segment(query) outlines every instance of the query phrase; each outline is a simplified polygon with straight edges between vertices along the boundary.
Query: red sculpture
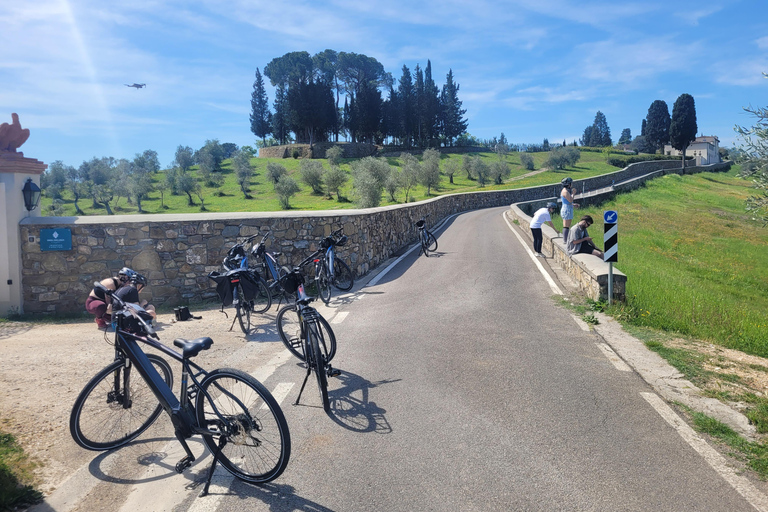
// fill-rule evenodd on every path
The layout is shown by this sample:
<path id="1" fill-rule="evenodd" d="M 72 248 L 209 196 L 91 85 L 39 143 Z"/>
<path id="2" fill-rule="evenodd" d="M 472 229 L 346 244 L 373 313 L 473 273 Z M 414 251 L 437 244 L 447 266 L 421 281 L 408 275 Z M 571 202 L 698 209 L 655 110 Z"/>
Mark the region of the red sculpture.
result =
<path id="1" fill-rule="evenodd" d="M 12 112 L 12 124 L 4 123 L 0 124 L 0 152 L 11 152 L 15 153 L 18 148 L 29 138 L 30 133 L 30 129 L 22 129 L 19 120 L 18 114 Z"/>

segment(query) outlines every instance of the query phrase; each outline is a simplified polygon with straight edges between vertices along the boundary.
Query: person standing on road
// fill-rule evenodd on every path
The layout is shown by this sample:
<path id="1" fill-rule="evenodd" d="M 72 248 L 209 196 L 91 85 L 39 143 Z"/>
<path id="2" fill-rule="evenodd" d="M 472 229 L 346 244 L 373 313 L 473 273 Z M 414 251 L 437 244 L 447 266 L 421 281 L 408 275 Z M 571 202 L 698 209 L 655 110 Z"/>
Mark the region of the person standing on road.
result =
<path id="1" fill-rule="evenodd" d="M 587 228 L 594 223 L 591 215 L 585 215 L 570 232 L 567 244 L 567 252 L 570 257 L 576 254 L 591 254 L 603 259 L 603 252 L 596 248 L 592 241 L 592 237 L 589 236 Z"/>
<path id="2" fill-rule="evenodd" d="M 542 250 L 543 236 L 541 227 L 545 223 L 549 224 L 557 233 L 557 230 L 551 220 L 551 215 L 557 210 L 557 204 L 553 202 L 548 202 L 544 208 L 541 208 L 535 212 L 531 221 L 530 226 L 533 238 L 533 245 L 535 253 L 537 257 L 545 258 L 541 251 Z"/>
<path id="3" fill-rule="evenodd" d="M 578 208 L 579 204 L 574 202 L 574 197 L 576 190 L 572 185 L 573 181 L 569 176 L 561 180 L 562 188 L 560 195 L 562 203 L 561 212 L 561 216 L 563 220 L 563 240 L 566 244 L 568 240 L 568 236 L 574 213 L 574 207 Z"/>

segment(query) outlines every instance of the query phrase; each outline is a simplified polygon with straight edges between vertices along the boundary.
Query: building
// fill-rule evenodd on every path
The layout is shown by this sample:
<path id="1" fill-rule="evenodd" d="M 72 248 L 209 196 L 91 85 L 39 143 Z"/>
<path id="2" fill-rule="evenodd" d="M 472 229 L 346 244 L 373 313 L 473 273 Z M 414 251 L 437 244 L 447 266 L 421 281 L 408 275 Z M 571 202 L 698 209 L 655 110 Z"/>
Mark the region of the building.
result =
<path id="1" fill-rule="evenodd" d="M 696 165 L 705 165 L 719 163 L 721 162 L 719 151 L 719 139 L 715 136 L 698 136 L 686 149 L 686 156 L 692 156 L 696 162 Z M 682 152 L 675 149 L 670 145 L 665 145 L 664 150 L 664 154 L 670 156 L 681 156 Z"/>

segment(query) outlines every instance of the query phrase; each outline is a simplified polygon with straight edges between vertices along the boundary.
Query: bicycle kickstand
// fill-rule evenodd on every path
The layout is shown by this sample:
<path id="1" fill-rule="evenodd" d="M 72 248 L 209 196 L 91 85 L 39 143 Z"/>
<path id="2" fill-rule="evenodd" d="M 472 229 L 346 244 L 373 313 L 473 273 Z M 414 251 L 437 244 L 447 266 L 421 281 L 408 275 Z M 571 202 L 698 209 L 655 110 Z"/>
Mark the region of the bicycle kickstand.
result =
<path id="1" fill-rule="evenodd" d="M 304 380 L 297 398 L 293 405 L 298 405 L 299 403 L 300 398 L 302 394 L 312 370 L 311 366 L 307 363 L 307 373 Z"/>
<path id="2" fill-rule="evenodd" d="M 203 489 L 199 495 L 199 497 L 203 497 L 207 495 L 212 478 L 216 468 L 221 451 L 227 442 L 226 437 L 220 436 L 218 445 L 215 453 L 213 459 L 208 475 L 207 480 Z"/>

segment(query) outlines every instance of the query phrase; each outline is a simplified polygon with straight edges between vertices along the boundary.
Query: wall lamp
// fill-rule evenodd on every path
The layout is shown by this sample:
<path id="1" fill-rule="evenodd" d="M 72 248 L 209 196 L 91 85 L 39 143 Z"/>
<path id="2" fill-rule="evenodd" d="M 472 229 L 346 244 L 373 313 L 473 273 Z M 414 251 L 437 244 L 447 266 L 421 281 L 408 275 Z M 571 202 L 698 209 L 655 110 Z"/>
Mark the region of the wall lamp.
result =
<path id="1" fill-rule="evenodd" d="M 41 189 L 33 182 L 32 178 L 28 178 L 22 190 L 24 201 L 25 206 L 28 211 L 32 211 L 38 206 L 40 199 L 41 193 Z"/>

